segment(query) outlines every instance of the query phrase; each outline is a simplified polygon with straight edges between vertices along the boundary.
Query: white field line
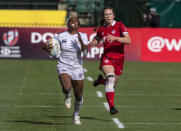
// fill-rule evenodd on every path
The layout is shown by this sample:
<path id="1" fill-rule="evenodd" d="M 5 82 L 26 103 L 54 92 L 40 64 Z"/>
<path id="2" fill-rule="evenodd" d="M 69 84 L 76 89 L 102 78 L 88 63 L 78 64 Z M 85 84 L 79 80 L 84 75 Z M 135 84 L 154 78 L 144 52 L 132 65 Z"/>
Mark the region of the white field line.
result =
<path id="1" fill-rule="evenodd" d="M 100 91 L 96 91 L 97 95 L 97 96 L 102 98 L 103 96 L 102 92 Z"/>
<path id="2" fill-rule="evenodd" d="M 93 78 L 89 76 L 88 76 L 85 78 L 89 81 L 93 81 Z M 84 67 L 84 72 L 87 73 L 89 71 L 85 68 Z"/>
<path id="3" fill-rule="evenodd" d="M 93 78 L 89 76 L 87 78 L 88 81 L 93 81 Z"/>
<path id="4" fill-rule="evenodd" d="M 84 72 L 87 73 L 89 71 L 85 68 L 84 67 Z"/>
<path id="5" fill-rule="evenodd" d="M 108 112 L 110 110 L 109 107 L 108 103 L 106 102 L 102 103 L 104 104 L 104 106 Z"/>
<path id="6" fill-rule="evenodd" d="M 112 119 L 114 122 L 118 127 L 119 128 L 124 128 L 124 127 L 123 123 L 120 122 L 118 118 L 112 118 Z"/>

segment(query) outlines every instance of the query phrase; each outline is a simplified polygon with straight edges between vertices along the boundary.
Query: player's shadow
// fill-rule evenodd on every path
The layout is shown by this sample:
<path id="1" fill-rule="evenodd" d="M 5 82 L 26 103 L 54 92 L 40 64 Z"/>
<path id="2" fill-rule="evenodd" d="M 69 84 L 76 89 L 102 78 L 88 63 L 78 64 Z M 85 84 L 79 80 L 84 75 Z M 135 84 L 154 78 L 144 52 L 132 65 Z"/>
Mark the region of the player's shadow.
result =
<path id="1" fill-rule="evenodd" d="M 112 120 L 107 120 L 99 118 L 93 117 L 89 117 L 81 116 L 81 119 L 94 120 L 102 121 L 107 122 Z M 71 118 L 72 119 L 74 117 L 70 116 L 49 116 L 47 117 L 56 118 Z"/>
<path id="2" fill-rule="evenodd" d="M 11 123 L 23 123 L 34 124 L 38 124 L 51 125 L 55 125 L 68 124 L 72 124 L 72 122 L 65 122 L 67 123 L 63 122 L 47 122 L 39 121 L 35 121 L 21 120 L 16 120 L 14 121 L 6 121 L 4 122 Z"/>
<path id="3" fill-rule="evenodd" d="M 181 110 L 181 108 L 172 108 L 175 110 Z"/>
<path id="4" fill-rule="evenodd" d="M 24 120 L 15 120 L 13 121 L 4 121 L 7 123 L 26 123 L 31 124 L 35 124 L 39 125 L 37 124 L 48 125 L 59 125 L 68 124 L 72 124 L 72 121 L 68 122 L 67 121 L 65 122 L 59 121 L 61 122 L 52 122 L 38 121 Z M 94 117 L 88 117 L 82 116 L 81 119 L 94 120 L 103 121 L 104 122 L 108 122 L 112 120 L 107 120 Z M 72 116 L 47 116 L 53 118 L 59 118 L 57 119 L 62 118 L 60 119 L 65 118 L 63 119 L 67 118 L 72 119 Z"/>

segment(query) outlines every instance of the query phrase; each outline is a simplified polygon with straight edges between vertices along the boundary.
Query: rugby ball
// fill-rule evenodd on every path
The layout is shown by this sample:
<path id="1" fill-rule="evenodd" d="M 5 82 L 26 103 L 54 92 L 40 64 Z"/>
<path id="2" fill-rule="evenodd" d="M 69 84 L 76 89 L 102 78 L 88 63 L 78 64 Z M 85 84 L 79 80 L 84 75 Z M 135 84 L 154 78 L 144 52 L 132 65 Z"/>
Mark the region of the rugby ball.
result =
<path id="1" fill-rule="evenodd" d="M 49 52 L 50 55 L 57 58 L 59 56 L 60 52 L 60 44 L 57 38 L 53 37 L 52 36 L 49 40 L 48 38 L 47 44 L 52 46 L 52 47 Z"/>

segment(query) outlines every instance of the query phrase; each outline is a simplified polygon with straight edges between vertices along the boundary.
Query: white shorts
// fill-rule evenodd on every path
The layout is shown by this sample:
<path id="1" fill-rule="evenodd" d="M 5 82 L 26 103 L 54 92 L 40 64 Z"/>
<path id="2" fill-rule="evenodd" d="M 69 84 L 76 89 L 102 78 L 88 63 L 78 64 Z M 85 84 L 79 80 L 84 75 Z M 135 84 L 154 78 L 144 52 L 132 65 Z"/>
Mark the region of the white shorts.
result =
<path id="1" fill-rule="evenodd" d="M 58 73 L 59 75 L 65 73 L 70 75 L 72 80 L 83 80 L 84 78 L 84 74 L 83 67 L 82 66 L 78 67 L 74 67 L 66 65 L 67 64 L 63 64 L 61 63 L 60 65 L 60 62 L 57 66 Z"/>

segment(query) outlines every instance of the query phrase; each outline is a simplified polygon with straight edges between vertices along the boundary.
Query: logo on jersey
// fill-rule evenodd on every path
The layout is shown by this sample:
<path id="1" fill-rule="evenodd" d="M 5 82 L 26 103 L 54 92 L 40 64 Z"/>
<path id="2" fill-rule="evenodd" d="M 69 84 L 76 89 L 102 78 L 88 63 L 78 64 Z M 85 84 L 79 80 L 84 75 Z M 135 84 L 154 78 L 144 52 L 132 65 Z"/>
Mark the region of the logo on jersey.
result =
<path id="1" fill-rule="evenodd" d="M 83 74 L 81 72 L 79 75 L 79 78 L 82 78 Z"/>
<path id="2" fill-rule="evenodd" d="M 65 39 L 63 39 L 62 42 L 63 43 L 67 42 L 67 40 Z"/>
<path id="3" fill-rule="evenodd" d="M 66 69 L 62 69 L 62 72 L 68 71 Z"/>
<path id="4" fill-rule="evenodd" d="M 102 32 L 102 36 L 104 36 L 104 32 Z"/>
<path id="5" fill-rule="evenodd" d="M 11 30 L 6 33 L 3 34 L 3 40 L 6 45 L 11 46 L 15 45 L 17 43 L 19 34 L 17 29 L 13 30 Z"/>
<path id="6" fill-rule="evenodd" d="M 104 62 L 105 62 L 106 64 L 110 61 L 106 59 Z"/>
<path id="7" fill-rule="evenodd" d="M 115 34 L 116 32 L 117 31 L 113 30 L 112 29 L 111 34 Z"/>

